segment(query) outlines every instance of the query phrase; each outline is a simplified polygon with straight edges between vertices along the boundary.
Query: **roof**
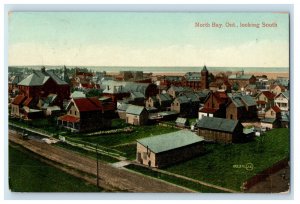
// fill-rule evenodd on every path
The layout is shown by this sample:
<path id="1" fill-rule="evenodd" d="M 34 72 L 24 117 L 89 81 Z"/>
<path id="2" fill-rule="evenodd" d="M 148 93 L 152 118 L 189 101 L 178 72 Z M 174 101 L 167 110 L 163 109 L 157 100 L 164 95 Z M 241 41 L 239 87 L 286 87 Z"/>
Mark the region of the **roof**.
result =
<path id="1" fill-rule="evenodd" d="M 143 106 L 130 105 L 130 107 L 129 105 L 126 111 L 127 114 L 139 115 L 143 112 L 144 108 Z"/>
<path id="2" fill-rule="evenodd" d="M 132 93 L 131 91 L 131 96 L 133 99 L 138 98 L 143 98 L 144 100 L 145 97 L 143 93 L 135 91 L 133 91 Z"/>
<path id="3" fill-rule="evenodd" d="M 80 91 L 75 91 L 71 94 L 71 98 L 86 98 L 86 94 Z"/>
<path id="4" fill-rule="evenodd" d="M 230 79 L 245 80 L 249 80 L 253 75 L 238 75 L 232 74 L 234 75 L 231 75 L 227 78 Z"/>
<path id="5" fill-rule="evenodd" d="M 164 94 L 160 94 L 156 95 L 162 100 L 160 101 L 172 101 L 172 99 L 170 95 L 166 93 Z"/>
<path id="6" fill-rule="evenodd" d="M 281 95 L 282 95 L 286 98 L 289 99 L 289 91 L 287 91 L 279 93 L 276 97 L 277 98 Z"/>
<path id="7" fill-rule="evenodd" d="M 124 103 L 123 103 L 117 107 L 117 110 L 120 111 L 126 111 L 130 104 Z"/>
<path id="8" fill-rule="evenodd" d="M 211 117 L 205 117 L 205 116 L 200 120 L 198 121 L 197 126 L 199 128 L 201 128 L 215 130 L 229 132 L 233 132 L 234 130 L 237 126 L 239 122 L 235 120 L 221 118 Z"/>
<path id="9" fill-rule="evenodd" d="M 269 99 L 274 99 L 276 95 L 272 93 L 269 91 L 264 91 L 260 93 L 263 94 Z"/>
<path id="10" fill-rule="evenodd" d="M 239 107 L 244 107 L 244 105 L 240 97 L 239 97 L 231 96 L 233 97 L 229 97 L 231 98 L 231 102 L 238 108 Z"/>
<path id="11" fill-rule="evenodd" d="M 200 102 L 199 98 L 197 97 L 199 96 L 194 93 L 189 92 L 185 92 L 184 95 L 193 102 Z"/>
<path id="12" fill-rule="evenodd" d="M 203 108 L 199 110 L 199 112 L 206 113 L 214 113 L 219 109 L 207 108 Z"/>
<path id="13" fill-rule="evenodd" d="M 201 73 L 199 72 L 188 72 L 184 75 L 186 80 L 189 81 L 200 81 L 201 79 Z"/>
<path id="14" fill-rule="evenodd" d="M 137 140 L 137 142 L 148 148 L 155 153 L 159 153 L 171 150 L 190 145 L 199 143 L 203 141 L 203 139 L 192 132 L 187 130 L 180 130 L 182 131 L 178 131 L 170 133 L 160 135 L 141 139 Z"/>
<path id="15" fill-rule="evenodd" d="M 175 122 L 177 123 L 184 124 L 187 122 L 187 118 L 184 118 L 178 117 Z"/>
<path id="16" fill-rule="evenodd" d="M 245 96 L 241 96 L 241 100 L 248 106 L 256 106 L 256 102 L 255 102 L 254 98 L 248 95 L 243 95 Z"/>
<path id="17" fill-rule="evenodd" d="M 26 100 L 26 96 L 22 95 L 17 95 L 12 102 L 12 104 L 16 105 L 20 105 L 21 104 Z"/>
<path id="18" fill-rule="evenodd" d="M 276 106 L 271 107 L 271 109 L 272 109 L 277 113 L 281 112 L 280 108 L 279 107 L 275 105 Z"/>
<path id="19" fill-rule="evenodd" d="M 44 103 L 46 103 L 50 105 L 54 102 L 57 97 L 57 94 L 50 94 L 45 98 Z"/>
<path id="20" fill-rule="evenodd" d="M 80 112 L 91 111 L 97 111 L 102 110 L 101 102 L 99 101 L 97 97 L 93 97 L 89 98 L 81 98 L 73 99 L 74 102 L 76 106 Z"/>
<path id="21" fill-rule="evenodd" d="M 184 94 L 183 96 L 179 96 L 175 98 L 177 99 L 179 103 L 183 104 L 184 103 L 189 103 L 190 101 Z"/>
<path id="22" fill-rule="evenodd" d="M 267 123 L 274 123 L 276 120 L 276 118 L 265 118 L 260 120 L 262 121 L 260 122 Z"/>
<path id="23" fill-rule="evenodd" d="M 24 102 L 23 105 L 25 106 L 29 106 L 33 99 L 32 97 L 28 97 Z"/>
<path id="24" fill-rule="evenodd" d="M 59 120 L 70 122 L 79 122 L 80 120 L 81 119 L 70 115 L 64 115 L 60 117 L 57 119 Z"/>
<path id="25" fill-rule="evenodd" d="M 205 64 L 202 70 L 203 71 L 208 71 L 206 66 Z"/>
<path id="26" fill-rule="evenodd" d="M 54 80 L 58 85 L 67 85 L 67 83 L 59 78 L 53 71 L 49 71 L 43 70 L 45 71 L 38 70 L 34 70 L 33 73 L 21 81 L 18 85 L 29 86 L 41 86 L 45 84 L 50 78 Z"/>

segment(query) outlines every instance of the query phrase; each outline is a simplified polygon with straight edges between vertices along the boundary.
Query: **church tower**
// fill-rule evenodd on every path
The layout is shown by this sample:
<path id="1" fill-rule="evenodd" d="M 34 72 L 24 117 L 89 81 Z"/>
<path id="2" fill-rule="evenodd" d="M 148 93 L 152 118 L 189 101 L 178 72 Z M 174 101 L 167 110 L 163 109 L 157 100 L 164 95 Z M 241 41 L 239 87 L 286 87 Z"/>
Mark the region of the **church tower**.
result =
<path id="1" fill-rule="evenodd" d="M 207 89 L 209 88 L 208 79 L 208 71 L 205 65 L 204 66 L 201 72 L 201 89 Z"/>

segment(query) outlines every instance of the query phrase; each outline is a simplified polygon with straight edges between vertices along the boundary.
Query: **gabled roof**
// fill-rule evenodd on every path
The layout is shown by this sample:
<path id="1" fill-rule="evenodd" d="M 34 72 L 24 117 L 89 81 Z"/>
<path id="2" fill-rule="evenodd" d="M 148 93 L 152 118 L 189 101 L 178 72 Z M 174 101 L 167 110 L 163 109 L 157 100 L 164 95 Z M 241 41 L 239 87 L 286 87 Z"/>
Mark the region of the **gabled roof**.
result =
<path id="1" fill-rule="evenodd" d="M 97 97 L 92 97 L 90 98 L 82 98 L 72 99 L 74 102 L 76 106 L 80 112 L 93 111 L 98 111 L 102 110 L 102 106 L 100 101 L 99 101 Z"/>
<path id="2" fill-rule="evenodd" d="M 157 153 L 163 152 L 171 150 L 190 145 L 202 142 L 204 140 L 198 136 L 194 133 L 190 131 L 186 130 L 180 130 L 182 131 L 178 131 L 170 133 L 160 135 L 141 139 L 138 139 L 137 142 L 141 144 L 145 147 L 148 147 L 152 152 Z"/>
<path id="3" fill-rule="evenodd" d="M 276 113 L 282 112 L 281 111 L 279 107 L 275 105 L 276 106 L 271 107 L 270 109 L 274 110 Z"/>
<path id="4" fill-rule="evenodd" d="M 182 96 L 181 96 L 176 97 L 175 101 L 177 99 L 180 104 L 188 103 L 191 101 L 184 95 Z"/>
<path id="5" fill-rule="evenodd" d="M 12 104 L 16 105 L 20 105 L 21 104 L 25 101 L 27 97 L 23 95 L 17 95 L 12 102 Z"/>
<path id="6" fill-rule="evenodd" d="M 130 105 L 131 104 L 123 103 L 117 107 L 117 110 L 120 111 L 126 111 L 127 109 Z"/>
<path id="7" fill-rule="evenodd" d="M 79 91 L 75 91 L 71 94 L 71 98 L 86 98 L 86 94 L 82 93 L 84 92 Z"/>
<path id="8" fill-rule="evenodd" d="M 45 71 L 34 70 L 33 73 L 21 81 L 18 85 L 29 86 L 42 86 L 47 81 L 51 78 L 53 80 L 59 85 L 67 85 L 67 83 L 62 80 L 52 71 L 48 71 L 44 70 Z"/>
<path id="9" fill-rule="evenodd" d="M 145 108 L 142 106 L 131 105 L 127 108 L 126 112 L 127 114 L 140 115 L 143 111 Z"/>
<path id="10" fill-rule="evenodd" d="M 276 95 L 272 93 L 269 91 L 264 91 L 260 93 L 263 94 L 267 97 L 267 98 L 272 100 L 273 99 L 274 99 Z"/>
<path id="11" fill-rule="evenodd" d="M 245 96 L 241 96 L 241 100 L 248 106 L 256 106 L 256 102 L 253 97 L 252 97 L 248 95 L 243 95 Z"/>
<path id="12" fill-rule="evenodd" d="M 279 93 L 276 97 L 277 98 L 281 95 L 283 95 L 283 97 L 286 97 L 284 98 L 289 99 L 289 91 L 287 91 Z"/>
<path id="13" fill-rule="evenodd" d="M 231 101 L 235 106 L 235 107 L 239 108 L 240 107 L 244 107 L 244 105 L 240 97 L 237 97 L 233 96 L 229 98 L 231 99 Z"/>
<path id="14" fill-rule="evenodd" d="M 200 81 L 201 79 L 201 73 L 199 72 L 188 72 L 184 75 L 186 80 L 189 81 Z"/>
<path id="15" fill-rule="evenodd" d="M 160 101 L 172 101 L 172 99 L 170 95 L 166 93 L 164 94 L 160 94 L 156 95 L 162 100 Z"/>
<path id="16" fill-rule="evenodd" d="M 198 121 L 197 126 L 199 128 L 201 128 L 215 130 L 221 131 L 228 132 L 232 133 L 235 129 L 237 126 L 239 122 L 235 120 L 221 118 L 211 117 L 203 117 L 202 119 Z"/>
<path id="17" fill-rule="evenodd" d="M 198 97 L 195 93 L 187 92 L 183 94 L 185 95 L 185 96 L 193 102 L 200 102 L 199 98 Z"/>
<path id="18" fill-rule="evenodd" d="M 143 99 L 145 98 L 144 94 L 140 93 L 142 92 L 133 91 L 132 93 L 131 91 L 131 97 L 134 99 L 138 98 Z"/>

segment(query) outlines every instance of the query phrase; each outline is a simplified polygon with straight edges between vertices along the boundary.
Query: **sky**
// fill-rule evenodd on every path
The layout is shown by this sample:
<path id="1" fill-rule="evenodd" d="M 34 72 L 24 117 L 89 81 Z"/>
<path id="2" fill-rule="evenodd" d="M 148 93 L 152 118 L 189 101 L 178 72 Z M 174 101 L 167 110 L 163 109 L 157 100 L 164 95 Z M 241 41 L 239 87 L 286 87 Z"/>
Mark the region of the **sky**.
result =
<path id="1" fill-rule="evenodd" d="M 289 17 L 287 13 L 172 13 L 104 12 L 13 12 L 9 14 L 8 35 L 8 61 L 10 66 L 23 65 L 56 65 L 79 66 L 200 66 L 205 65 L 218 67 L 289 67 Z M 252 27 L 240 27 L 240 23 L 260 23 L 260 28 Z M 263 22 L 271 24 L 276 23 L 276 27 L 261 28 Z M 195 27 L 196 22 L 203 24 L 210 24 L 210 27 Z M 213 22 L 222 24 L 222 28 L 211 27 Z M 235 23 L 236 27 L 226 27 L 226 22 Z"/>

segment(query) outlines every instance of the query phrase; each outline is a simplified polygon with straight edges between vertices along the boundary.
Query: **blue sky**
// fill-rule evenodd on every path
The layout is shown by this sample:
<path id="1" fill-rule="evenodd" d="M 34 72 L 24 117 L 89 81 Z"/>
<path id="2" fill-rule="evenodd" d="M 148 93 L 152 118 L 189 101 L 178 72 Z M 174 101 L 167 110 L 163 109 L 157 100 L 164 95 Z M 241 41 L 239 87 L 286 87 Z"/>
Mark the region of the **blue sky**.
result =
<path id="1" fill-rule="evenodd" d="M 211 66 L 234 66 L 241 67 L 245 66 L 260 67 L 288 67 L 289 53 L 289 27 L 288 14 L 276 13 L 144 13 L 82 12 L 14 12 L 9 15 L 9 65 L 62 65 L 129 66 L 200 66 L 204 64 Z M 264 22 L 271 23 L 276 22 L 278 27 L 272 28 L 198 28 L 194 26 L 195 22 L 206 23 L 222 23 L 224 27 L 226 22 L 243 23 L 260 23 Z"/>

